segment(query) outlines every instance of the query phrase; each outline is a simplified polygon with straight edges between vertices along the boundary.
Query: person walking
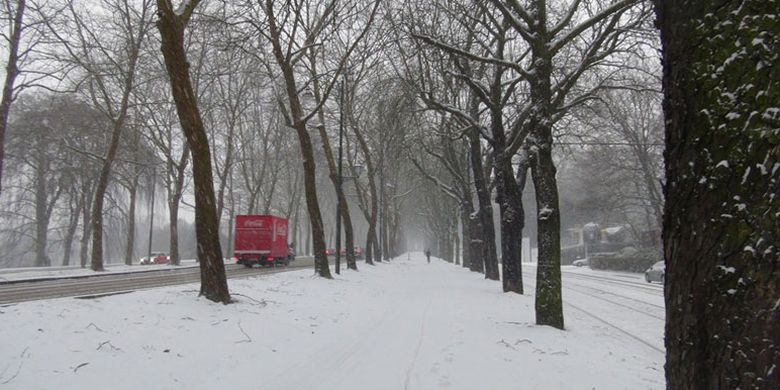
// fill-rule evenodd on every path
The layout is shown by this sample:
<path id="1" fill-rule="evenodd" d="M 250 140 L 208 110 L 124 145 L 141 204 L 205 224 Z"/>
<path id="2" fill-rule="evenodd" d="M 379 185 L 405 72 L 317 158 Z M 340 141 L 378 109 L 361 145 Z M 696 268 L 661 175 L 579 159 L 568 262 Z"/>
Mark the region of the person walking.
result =
<path id="1" fill-rule="evenodd" d="M 430 259 L 431 253 L 429 249 L 426 249 L 424 253 L 425 253 L 427 260 L 428 263 L 430 263 Z"/>

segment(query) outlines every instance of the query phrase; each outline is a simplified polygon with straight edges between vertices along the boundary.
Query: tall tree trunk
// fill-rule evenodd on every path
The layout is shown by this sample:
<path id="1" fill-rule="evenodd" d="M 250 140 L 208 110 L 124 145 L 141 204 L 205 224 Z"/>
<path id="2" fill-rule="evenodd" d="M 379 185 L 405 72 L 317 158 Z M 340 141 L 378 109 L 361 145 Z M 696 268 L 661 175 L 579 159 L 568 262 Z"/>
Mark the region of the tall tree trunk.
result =
<path id="1" fill-rule="evenodd" d="M 537 138 L 543 141 L 532 161 L 531 171 L 536 194 L 538 237 L 538 258 L 536 282 L 536 297 L 535 301 L 536 321 L 537 325 L 549 325 L 559 329 L 564 329 L 561 288 L 560 251 L 560 217 L 558 195 L 556 179 L 556 170 L 551 156 L 552 143 L 551 130 Z"/>
<path id="2" fill-rule="evenodd" d="M 564 329 L 564 323 L 561 287 L 560 256 L 560 213 L 556 175 L 556 170 L 552 156 L 553 95 L 552 91 L 553 58 L 549 46 L 544 39 L 533 42 L 531 61 L 535 64 L 536 76 L 530 84 L 530 95 L 531 105 L 537 108 L 530 118 L 530 130 L 533 136 L 532 141 L 528 148 L 531 162 L 531 173 L 535 188 L 537 211 L 537 242 L 538 254 L 535 303 L 536 321 L 537 325 L 549 325 L 559 329 Z M 547 33 L 547 10 L 544 1 L 537 1 L 534 12 L 542 35 Z"/>
<path id="3" fill-rule="evenodd" d="M 170 81 L 180 123 L 192 154 L 195 201 L 195 219 L 197 242 L 197 255 L 200 267 L 201 281 L 200 294 L 215 302 L 230 303 L 230 296 L 226 279 L 224 263 L 220 246 L 209 144 L 190 79 L 188 70 L 189 66 L 184 48 L 184 30 L 194 9 L 200 1 L 196 0 L 188 1 L 175 11 L 171 7 L 170 1 L 165 0 L 157 0 L 159 19 L 157 25 L 161 35 L 162 51 Z"/>
<path id="4" fill-rule="evenodd" d="M 5 80 L 3 85 L 2 100 L 0 100 L 0 191 L 2 191 L 2 175 L 4 159 L 5 143 L 5 135 L 9 117 L 11 106 L 14 96 L 14 89 L 15 81 L 20 72 L 18 66 L 18 53 L 21 40 L 21 35 L 23 28 L 23 20 L 26 4 L 26 0 L 17 0 L 17 6 L 13 18 L 13 22 L 11 28 L 11 34 L 7 38 L 9 43 L 8 52 L 8 58 L 6 66 L 6 73 Z"/>
<path id="5" fill-rule="evenodd" d="M 522 250 L 522 234 L 525 217 L 522 202 L 522 195 L 515 181 L 514 174 L 511 164 L 511 157 L 505 154 L 505 144 L 495 158 L 496 186 L 496 199 L 499 206 L 501 220 L 502 286 L 504 292 L 512 292 L 523 294 L 521 262 Z"/>
<path id="6" fill-rule="evenodd" d="M 777 172 L 780 165 L 780 145 L 777 106 L 780 96 L 777 83 L 780 78 L 778 1 L 757 0 L 733 2 L 708 0 L 655 1 L 663 49 L 663 78 L 666 143 L 665 155 L 666 173 L 663 236 L 666 267 L 665 295 L 666 311 L 666 376 L 668 389 L 779 389 L 780 383 L 780 270 L 778 260 L 778 244 L 780 240 L 780 189 Z"/>
<path id="7" fill-rule="evenodd" d="M 128 213 L 127 235 L 125 255 L 125 265 L 133 265 L 133 256 L 135 252 L 135 241 L 136 223 L 135 218 L 136 204 L 136 200 L 138 184 L 138 177 L 136 175 L 130 188 L 129 210 Z"/>
<path id="8" fill-rule="evenodd" d="M 346 248 L 345 252 L 347 265 L 349 269 L 357 270 L 357 267 L 354 250 L 354 234 L 352 222 L 346 197 L 343 188 L 343 178 L 338 177 L 341 175 L 337 166 L 324 124 L 325 122 L 324 112 L 321 108 L 317 113 L 319 122 L 324 125 L 319 126 L 318 130 L 321 140 L 326 161 L 329 171 L 329 177 L 333 185 L 336 192 L 338 204 L 345 234 Z M 318 77 L 313 77 L 313 87 L 315 100 L 319 102 L 321 99 L 320 83 Z M 316 76 L 316 60 L 312 54 L 311 59 L 313 76 Z M 342 85 L 342 100 L 341 105 L 343 111 L 343 99 L 344 89 Z M 343 126 L 343 115 L 342 117 L 340 126 Z"/>
<path id="9" fill-rule="evenodd" d="M 273 4 L 272 0 L 266 0 L 265 9 L 268 19 L 268 25 L 274 56 L 283 74 L 293 127 L 297 134 L 303 161 L 304 175 L 304 190 L 310 222 L 315 263 L 315 272 L 322 277 L 331 278 L 327 257 L 323 222 L 316 190 L 316 166 L 311 139 L 307 129 L 302 106 L 298 94 L 294 71 L 283 51 L 280 40 L 281 34 L 276 23 Z"/>
<path id="10" fill-rule="evenodd" d="M 71 257 L 74 238 L 79 224 L 79 220 L 81 212 L 82 203 L 80 199 L 76 199 L 77 204 L 75 209 L 71 208 L 71 213 L 63 243 L 63 249 L 62 266 L 69 266 Z"/>
<path id="11" fill-rule="evenodd" d="M 174 169 L 173 164 L 169 163 L 169 175 L 173 175 L 173 186 L 168 195 L 169 225 L 169 243 L 170 261 L 171 265 L 177 266 L 181 264 L 181 257 L 179 248 L 178 231 L 178 213 L 184 185 L 185 171 L 189 161 L 191 152 L 186 144 L 179 162 Z"/>
<path id="12" fill-rule="evenodd" d="M 366 264 L 374 265 L 374 261 L 381 262 L 377 231 L 377 223 L 378 201 L 375 177 L 376 173 L 368 144 L 362 132 L 357 126 L 353 126 L 353 131 L 356 137 L 359 146 L 365 158 L 367 167 L 368 184 L 370 201 L 370 211 L 368 221 L 369 227 L 367 235 Z"/>
<path id="13" fill-rule="evenodd" d="M 38 145 L 36 153 L 38 154 L 37 163 L 35 168 L 36 172 L 35 177 L 35 186 L 36 190 L 35 195 L 35 224 L 36 228 L 35 243 L 35 266 L 39 267 L 50 266 L 50 261 L 47 255 L 47 239 L 49 220 L 47 213 L 48 193 L 46 174 L 48 170 L 48 158 L 45 154 L 46 150 L 40 150 L 40 145 Z"/>
<path id="14" fill-rule="evenodd" d="M 103 158 L 103 162 L 95 190 L 92 213 L 92 250 L 91 269 L 95 271 L 103 271 L 103 234 L 103 209 L 105 197 L 111 175 L 112 167 L 117 154 L 123 129 L 130 103 L 131 94 L 134 83 L 136 67 L 141 43 L 143 39 L 142 33 L 128 49 L 130 52 L 128 60 L 129 66 L 124 76 L 120 106 L 116 116 L 110 118 L 112 123 L 112 130 L 107 152 Z"/>
<path id="15" fill-rule="evenodd" d="M 478 239 L 481 240 L 480 244 L 482 251 L 482 261 L 476 263 L 472 271 L 481 272 L 485 271 L 485 279 L 499 280 L 498 269 L 498 264 L 495 240 L 495 228 L 493 222 L 493 213 L 492 204 L 485 174 L 482 157 L 482 153 L 479 130 L 475 128 L 468 130 L 469 143 L 470 145 L 470 158 L 471 166 L 478 203 L 478 208 L 475 212 L 481 234 Z"/>
<path id="16" fill-rule="evenodd" d="M 90 210 L 91 210 L 92 195 L 91 190 L 89 185 L 84 185 L 82 188 L 82 200 L 83 204 L 82 211 L 82 232 L 80 242 L 80 267 L 85 269 L 89 253 L 90 232 L 92 227 Z"/>
<path id="17" fill-rule="evenodd" d="M 462 266 L 465 268 L 470 268 L 473 260 L 472 252 L 473 248 L 472 241 L 472 235 L 471 228 L 472 226 L 470 217 L 473 212 L 473 204 L 469 201 L 464 201 L 461 206 L 460 221 L 462 232 Z"/>
<path id="18" fill-rule="evenodd" d="M 95 197 L 92 206 L 92 242 L 91 269 L 94 271 L 104 271 L 103 246 L 103 210 L 105 194 L 107 190 L 113 164 L 118 150 L 120 138 L 123 127 L 124 115 L 114 122 L 108 150 L 103 160 L 102 166 L 95 189 Z M 125 105 L 122 109 L 126 111 L 127 107 Z"/>

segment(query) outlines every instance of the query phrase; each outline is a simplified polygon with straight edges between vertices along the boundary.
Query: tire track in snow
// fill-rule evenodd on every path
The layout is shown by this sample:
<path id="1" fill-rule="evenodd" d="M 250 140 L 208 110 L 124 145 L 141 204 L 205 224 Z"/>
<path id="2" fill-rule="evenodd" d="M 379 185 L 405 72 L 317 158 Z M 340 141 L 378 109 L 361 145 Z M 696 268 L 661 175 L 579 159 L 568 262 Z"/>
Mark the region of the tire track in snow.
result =
<path id="1" fill-rule="evenodd" d="M 425 308 L 422 315 L 422 319 L 420 329 L 420 333 L 413 357 L 406 372 L 406 375 L 404 389 L 409 390 L 410 386 L 411 375 L 416 363 L 424 338 L 428 312 L 431 302 L 431 298 L 428 298 Z"/>
<path id="2" fill-rule="evenodd" d="M 597 320 L 602 323 L 611 327 L 648 347 L 662 354 L 665 354 L 665 350 L 656 346 L 651 343 L 639 337 L 617 325 L 598 316 L 594 314 L 589 311 L 579 307 L 567 302 L 564 302 L 564 305 L 575 309 Z"/>
<path id="3" fill-rule="evenodd" d="M 588 296 L 594 298 L 619 306 L 662 321 L 665 321 L 665 317 L 660 316 L 643 310 L 638 309 L 627 304 L 619 302 L 597 295 L 591 294 L 590 292 L 576 289 L 571 286 L 566 286 L 565 283 L 562 287 Z M 641 303 L 641 304 L 663 309 L 661 306 L 639 300 L 634 299 L 602 290 L 596 289 L 591 289 L 592 291 L 596 291 L 602 294 L 609 294 L 624 299 L 632 300 Z"/>
<path id="4" fill-rule="evenodd" d="M 564 299 L 563 304 L 568 307 L 576 310 L 596 320 L 601 323 L 610 327 L 651 349 L 657 352 L 665 355 L 665 349 L 660 347 L 629 331 L 611 321 L 605 319 L 597 315 L 592 313 L 592 311 L 580 307 L 569 302 Z M 536 287 L 535 275 L 531 275 L 531 279 L 527 280 L 533 283 L 533 287 L 529 286 L 535 291 Z M 524 276 L 528 276 L 528 273 L 523 273 Z M 605 281 L 609 280 L 607 277 Z M 602 279 L 601 277 L 596 279 Z"/>

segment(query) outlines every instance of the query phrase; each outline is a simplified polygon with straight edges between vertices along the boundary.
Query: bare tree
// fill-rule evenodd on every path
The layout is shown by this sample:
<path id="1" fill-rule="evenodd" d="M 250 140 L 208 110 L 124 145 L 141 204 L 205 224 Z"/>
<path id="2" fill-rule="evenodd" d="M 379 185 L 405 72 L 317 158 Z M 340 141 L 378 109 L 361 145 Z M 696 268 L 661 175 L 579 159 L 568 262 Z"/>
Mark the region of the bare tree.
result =
<path id="1" fill-rule="evenodd" d="M 323 223 L 316 191 L 316 166 L 311 138 L 307 128 L 308 123 L 317 113 L 329 96 L 337 81 L 337 77 L 331 77 L 329 82 L 323 88 L 323 99 L 317 106 L 311 109 L 305 108 L 299 92 L 311 81 L 306 81 L 296 70 L 300 60 L 313 45 L 320 44 L 336 31 L 338 26 L 345 22 L 345 16 L 358 5 L 352 2 L 341 3 L 336 1 L 299 1 L 280 5 L 270 0 L 266 0 L 261 6 L 261 11 L 265 18 L 263 28 L 255 21 L 250 21 L 258 33 L 268 41 L 272 48 L 273 57 L 284 81 L 284 87 L 288 111 L 288 126 L 292 127 L 297 134 L 303 159 L 305 192 L 312 233 L 315 262 L 315 271 L 321 276 L 331 278 L 327 259 Z M 372 22 L 378 6 L 378 1 L 372 6 L 367 6 L 370 16 L 351 47 L 345 52 L 337 63 L 334 74 L 339 74 L 354 47 L 362 38 Z"/>
<path id="2" fill-rule="evenodd" d="M 11 1 L 4 1 L 2 12 L 3 18 L 7 18 L 11 20 L 8 27 L 10 31 L 2 33 L 8 45 L 8 56 L 2 95 L 0 102 L 0 190 L 2 190 L 2 177 L 3 163 L 5 156 L 4 151 L 6 127 L 7 127 L 11 106 L 14 96 L 15 81 L 20 72 L 19 67 L 19 53 L 24 25 L 24 17 L 26 5 L 26 0 L 17 0 L 15 8 Z"/>
<path id="3" fill-rule="evenodd" d="M 200 0 L 188 0 L 181 3 L 178 8 L 174 8 L 170 0 L 157 0 L 158 18 L 157 26 L 162 38 L 162 50 L 175 102 L 182 129 L 186 136 L 192 154 L 196 209 L 196 232 L 198 244 L 198 259 L 200 264 L 201 278 L 200 294 L 215 302 L 230 303 L 230 298 L 220 244 L 213 183 L 209 142 L 198 108 L 197 101 L 190 79 L 186 53 L 184 49 L 184 31 Z"/>

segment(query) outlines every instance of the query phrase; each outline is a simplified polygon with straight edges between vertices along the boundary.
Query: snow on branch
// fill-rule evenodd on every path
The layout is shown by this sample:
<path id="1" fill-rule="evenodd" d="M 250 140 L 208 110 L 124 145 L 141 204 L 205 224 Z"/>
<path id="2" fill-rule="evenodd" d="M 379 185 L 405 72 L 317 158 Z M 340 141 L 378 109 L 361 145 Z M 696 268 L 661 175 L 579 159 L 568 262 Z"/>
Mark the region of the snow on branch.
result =
<path id="1" fill-rule="evenodd" d="M 429 36 L 420 34 L 412 33 L 412 37 L 420 40 L 447 52 L 451 53 L 479 62 L 507 67 L 513 69 L 526 79 L 531 78 L 531 76 L 520 64 L 500 58 L 493 58 L 481 56 L 447 44 Z"/>

